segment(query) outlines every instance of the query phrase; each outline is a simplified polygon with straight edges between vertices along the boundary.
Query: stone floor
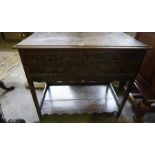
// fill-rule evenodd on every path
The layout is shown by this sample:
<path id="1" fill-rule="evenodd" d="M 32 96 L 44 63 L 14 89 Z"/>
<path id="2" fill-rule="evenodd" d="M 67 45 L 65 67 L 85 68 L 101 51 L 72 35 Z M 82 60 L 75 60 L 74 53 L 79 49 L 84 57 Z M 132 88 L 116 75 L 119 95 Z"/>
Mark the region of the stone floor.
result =
<path id="1" fill-rule="evenodd" d="M 21 62 L 20 63 L 20 64 L 9 71 L 6 78 L 5 77 L 4 81 L 8 87 L 9 86 L 13 85 L 17 88 L 14 89 L 16 90 L 6 93 L 1 89 L 0 90 L 0 102 L 2 109 L 4 115 L 7 120 L 9 119 L 13 119 L 22 118 L 26 120 L 26 122 L 37 122 L 39 121 L 34 105 L 29 89 L 26 89 L 25 86 L 26 79 L 24 71 Z M 119 119 L 116 120 L 112 118 L 108 118 L 102 119 L 105 117 L 93 117 L 93 121 L 86 119 L 85 120 L 82 118 L 86 118 L 94 116 L 94 114 L 78 114 L 72 115 L 74 114 L 67 115 L 63 113 L 61 113 L 62 112 L 60 100 L 61 99 L 62 99 L 63 94 L 66 98 L 66 95 L 62 92 L 66 92 L 66 88 L 67 87 L 61 87 L 61 91 L 58 91 L 58 88 L 54 87 L 52 88 L 55 93 L 55 99 L 59 100 L 60 101 L 54 101 L 51 107 L 50 108 L 55 106 L 57 109 L 55 110 L 61 110 L 59 115 L 55 115 L 53 112 L 53 116 L 43 119 L 42 123 L 43 122 L 133 122 L 132 116 L 133 116 L 130 103 L 128 102 L 127 102 Z M 0 42 L 0 51 L 7 52 L 17 52 L 17 50 L 13 49 L 12 48 L 13 45 L 17 43 L 13 42 Z M 153 113 L 148 113 L 144 118 L 144 122 L 155 122 L 155 114 Z M 75 91 L 74 92 L 74 93 L 69 91 L 72 90 L 76 90 L 72 87 L 68 89 L 68 97 L 78 96 L 81 97 L 81 93 L 77 95 Z M 97 96 L 93 96 L 93 103 L 97 104 L 101 106 L 103 103 L 101 100 L 100 102 L 96 99 L 101 96 L 95 95 Z M 77 107 L 77 101 L 73 103 L 72 101 L 64 100 L 63 103 L 64 105 L 66 102 L 66 107 L 72 105 L 76 105 Z M 103 88 L 99 88 L 95 87 L 97 88 L 91 88 L 91 93 L 105 89 Z M 88 102 L 84 97 L 80 102 L 87 106 L 88 106 Z M 42 94 L 42 90 L 37 90 L 37 94 L 40 101 Z M 82 96 L 83 98 L 85 91 L 86 93 L 86 88 L 80 88 L 80 91 L 76 92 L 83 92 Z M 113 105 L 113 100 L 108 100 L 109 104 Z M 91 111 L 93 106 L 90 101 L 89 109 L 91 106 Z M 91 94 L 87 99 L 91 97 L 91 100 L 92 98 Z M 56 92 L 57 89 L 57 94 Z"/>

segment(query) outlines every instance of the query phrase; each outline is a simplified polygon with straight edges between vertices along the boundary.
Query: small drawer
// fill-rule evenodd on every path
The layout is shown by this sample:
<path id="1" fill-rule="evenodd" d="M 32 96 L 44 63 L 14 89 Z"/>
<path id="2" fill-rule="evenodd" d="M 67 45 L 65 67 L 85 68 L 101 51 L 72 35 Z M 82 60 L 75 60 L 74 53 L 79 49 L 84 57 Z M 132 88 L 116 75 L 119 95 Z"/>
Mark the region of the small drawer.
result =
<path id="1" fill-rule="evenodd" d="M 53 74 L 64 75 L 68 75 L 72 76 L 73 75 L 77 75 L 81 74 L 81 71 L 83 66 L 82 65 L 78 65 L 72 64 L 74 65 L 64 64 L 66 65 L 62 64 L 57 64 L 59 65 L 55 64 L 51 64 L 50 67 L 51 74 L 55 75 Z"/>
<path id="2" fill-rule="evenodd" d="M 48 55 L 48 59 L 50 63 L 60 63 L 60 55 L 57 53 L 49 53 Z"/>
<path id="3" fill-rule="evenodd" d="M 132 52 L 126 53 L 119 53 L 115 52 L 117 53 L 103 52 L 105 53 L 98 53 L 86 54 L 85 57 L 85 63 L 88 64 L 104 63 L 109 64 L 138 64 L 141 60 L 141 56 L 140 54 L 130 53 Z"/>
<path id="4" fill-rule="evenodd" d="M 61 55 L 61 63 L 64 64 L 79 64 L 83 63 L 84 59 L 83 55 L 81 53 L 77 53 L 71 52 L 73 53 L 66 53 Z"/>
<path id="5" fill-rule="evenodd" d="M 29 76 L 32 77 L 48 76 L 50 75 L 50 67 L 48 63 L 47 64 L 43 63 L 44 64 L 40 63 L 29 63 L 31 64 L 27 64 L 27 71 Z"/>
<path id="6" fill-rule="evenodd" d="M 33 54 L 25 54 L 22 56 L 24 61 L 24 62 L 29 63 L 33 63 L 44 62 L 48 62 L 49 60 L 48 59 L 48 55 L 46 54 L 40 53 L 37 53 Z"/>

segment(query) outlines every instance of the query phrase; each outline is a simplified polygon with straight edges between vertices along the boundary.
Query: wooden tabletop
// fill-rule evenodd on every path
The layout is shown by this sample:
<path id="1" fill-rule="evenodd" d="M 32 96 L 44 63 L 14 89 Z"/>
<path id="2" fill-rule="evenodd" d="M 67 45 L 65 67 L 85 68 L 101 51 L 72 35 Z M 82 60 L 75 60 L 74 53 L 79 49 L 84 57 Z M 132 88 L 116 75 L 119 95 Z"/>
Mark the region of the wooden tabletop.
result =
<path id="1" fill-rule="evenodd" d="M 114 48 L 118 49 L 122 48 L 126 49 L 138 49 L 147 49 L 150 47 L 140 42 L 124 33 L 120 32 L 36 32 L 38 33 L 33 33 L 33 34 L 16 45 L 15 44 L 14 48 L 21 49 L 31 49 L 38 48 L 36 49 L 45 48 L 109 48 Z"/>

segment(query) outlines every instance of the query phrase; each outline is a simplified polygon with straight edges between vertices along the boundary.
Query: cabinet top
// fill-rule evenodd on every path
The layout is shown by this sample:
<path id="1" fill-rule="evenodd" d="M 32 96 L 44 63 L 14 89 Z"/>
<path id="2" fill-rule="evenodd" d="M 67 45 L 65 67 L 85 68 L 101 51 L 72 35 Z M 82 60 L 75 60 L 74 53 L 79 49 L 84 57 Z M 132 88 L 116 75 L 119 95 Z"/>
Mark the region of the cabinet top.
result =
<path id="1" fill-rule="evenodd" d="M 53 48 L 101 48 L 114 49 L 112 48 L 119 49 L 147 49 L 151 48 L 147 45 L 135 39 L 124 33 L 120 32 L 36 32 L 16 45 L 15 44 L 14 48 L 21 49 L 37 49 L 44 48 L 48 49 Z"/>

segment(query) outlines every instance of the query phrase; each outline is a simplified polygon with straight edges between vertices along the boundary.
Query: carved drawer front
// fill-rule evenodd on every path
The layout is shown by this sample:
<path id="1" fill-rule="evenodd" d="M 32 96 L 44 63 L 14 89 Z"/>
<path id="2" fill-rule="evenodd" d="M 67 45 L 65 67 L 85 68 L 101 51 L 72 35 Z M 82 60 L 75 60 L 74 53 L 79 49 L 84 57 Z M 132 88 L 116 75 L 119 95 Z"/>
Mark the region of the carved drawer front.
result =
<path id="1" fill-rule="evenodd" d="M 48 59 L 50 63 L 60 63 L 61 59 L 60 61 L 60 54 L 58 53 L 48 53 Z"/>
<path id="2" fill-rule="evenodd" d="M 88 65 L 84 65 L 82 69 L 83 79 L 87 79 L 91 80 L 95 79 L 106 80 L 114 79 L 115 81 L 116 79 L 119 80 L 125 78 L 125 79 L 129 79 L 133 78 L 134 74 L 135 76 L 136 70 L 136 69 L 131 66 L 124 66 L 116 65 L 118 66 L 114 65 L 116 66 L 110 64 L 106 65 L 108 64 L 97 64 L 99 65 L 95 64 L 92 64 Z"/>
<path id="3" fill-rule="evenodd" d="M 26 53 L 28 54 L 24 54 L 23 57 L 24 62 L 29 63 L 33 63 L 44 62 L 48 62 L 48 55 L 44 53 Z"/>
<path id="4" fill-rule="evenodd" d="M 51 74 L 54 75 L 55 74 L 64 76 L 62 75 L 77 75 L 77 77 L 80 73 L 81 75 L 82 67 L 83 66 L 73 65 L 65 65 L 59 64 L 61 65 L 51 65 L 50 70 L 51 70 Z"/>
<path id="5" fill-rule="evenodd" d="M 52 63 L 68 64 L 78 64 L 83 62 L 83 59 L 82 54 L 78 53 L 62 53 L 62 54 L 59 52 L 56 53 L 48 54 L 49 62 Z"/>
<path id="6" fill-rule="evenodd" d="M 72 52 L 74 53 L 65 53 L 60 56 L 61 63 L 66 64 L 79 64 L 83 63 L 84 58 L 82 53 L 76 53 Z"/>
<path id="7" fill-rule="evenodd" d="M 138 67 L 136 67 L 131 64 L 130 65 L 128 64 L 123 63 L 125 64 L 107 64 L 109 65 L 105 64 L 100 64 L 97 66 L 95 66 L 96 71 L 101 74 L 102 73 L 127 73 L 134 74 L 132 73 L 136 72 L 137 68 Z M 90 66 L 89 68 L 91 68 Z"/>
<path id="8" fill-rule="evenodd" d="M 51 79 L 54 80 L 74 80 L 72 81 L 77 80 L 82 80 L 82 76 L 83 74 L 81 69 L 82 67 L 81 65 L 77 65 L 73 64 L 72 65 L 68 64 L 61 64 L 55 65 L 57 64 L 51 64 L 50 67 Z"/>
<path id="9" fill-rule="evenodd" d="M 35 79 L 47 80 L 56 81 L 63 81 L 90 80 L 94 81 L 101 80 L 109 80 L 124 79 L 124 80 L 128 79 L 133 78 L 139 66 L 142 55 L 138 53 L 134 52 L 124 52 L 122 53 L 117 51 L 116 54 L 113 50 L 113 52 L 109 51 L 89 51 L 85 50 L 79 51 L 43 51 L 42 50 L 38 52 L 37 50 L 32 53 L 26 53 L 28 52 L 23 53 L 22 57 L 22 61 L 27 64 L 26 65 L 26 69 L 29 77 L 33 77 Z"/>
<path id="10" fill-rule="evenodd" d="M 27 68 L 28 76 L 33 77 L 46 77 L 50 76 L 50 67 L 48 63 L 29 63 L 31 64 L 27 64 Z"/>
<path id="11" fill-rule="evenodd" d="M 113 65 L 122 64 L 132 64 L 134 65 L 140 63 L 141 59 L 141 55 L 140 54 L 136 54 L 132 52 L 124 53 L 112 52 L 114 53 L 106 52 L 101 53 L 97 52 L 99 53 L 95 53 L 87 54 L 85 56 L 85 63 L 90 64 L 102 63 L 107 64 L 115 64 Z"/>

